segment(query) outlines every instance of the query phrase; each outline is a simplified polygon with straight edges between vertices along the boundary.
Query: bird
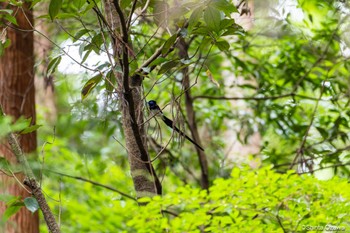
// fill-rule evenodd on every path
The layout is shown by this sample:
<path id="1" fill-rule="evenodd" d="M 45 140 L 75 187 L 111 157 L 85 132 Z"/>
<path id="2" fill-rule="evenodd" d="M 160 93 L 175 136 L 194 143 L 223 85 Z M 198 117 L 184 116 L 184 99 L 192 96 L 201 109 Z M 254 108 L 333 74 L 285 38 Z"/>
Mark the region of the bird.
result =
<path id="1" fill-rule="evenodd" d="M 202 151 L 204 151 L 204 149 L 197 143 L 183 132 L 173 123 L 173 121 L 165 116 L 160 108 L 154 100 L 151 100 L 147 102 L 150 110 L 154 117 L 155 116 L 160 117 L 165 124 L 177 132 L 182 136 L 183 136 L 189 141 Z"/>

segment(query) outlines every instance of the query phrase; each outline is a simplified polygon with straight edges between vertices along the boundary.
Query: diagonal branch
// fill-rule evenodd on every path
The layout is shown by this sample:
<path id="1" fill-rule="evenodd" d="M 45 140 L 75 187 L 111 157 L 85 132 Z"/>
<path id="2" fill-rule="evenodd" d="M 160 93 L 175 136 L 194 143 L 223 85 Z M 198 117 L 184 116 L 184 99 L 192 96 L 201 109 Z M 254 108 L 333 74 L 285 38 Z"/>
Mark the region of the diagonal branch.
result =
<path id="1" fill-rule="evenodd" d="M 91 184 L 97 186 L 104 188 L 117 193 L 132 200 L 136 201 L 137 200 L 133 197 L 121 191 L 110 186 L 99 183 L 95 181 L 90 180 L 83 177 L 75 176 L 62 173 L 53 171 L 48 171 L 50 172 L 61 176 L 70 178 L 86 182 Z"/>
<path id="2" fill-rule="evenodd" d="M 40 208 L 42 212 L 48 228 L 50 232 L 55 233 L 60 233 L 60 229 L 50 208 L 48 205 L 40 187 L 28 162 L 22 150 L 18 141 L 13 133 L 9 133 L 7 137 L 9 143 L 15 156 L 16 156 L 17 160 L 23 168 L 23 171 L 26 178 L 23 183 L 30 188 L 33 195 L 38 202 Z M 1 104 L 0 106 L 0 117 L 5 116 Z"/>

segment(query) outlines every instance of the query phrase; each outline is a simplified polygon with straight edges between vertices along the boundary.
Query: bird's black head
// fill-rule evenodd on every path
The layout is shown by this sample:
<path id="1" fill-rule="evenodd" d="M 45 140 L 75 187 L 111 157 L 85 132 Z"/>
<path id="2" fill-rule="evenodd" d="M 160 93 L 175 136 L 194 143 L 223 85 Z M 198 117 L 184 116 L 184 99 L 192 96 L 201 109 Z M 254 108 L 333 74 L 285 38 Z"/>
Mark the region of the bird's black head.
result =
<path id="1" fill-rule="evenodd" d="M 156 102 L 157 101 L 151 100 L 149 101 L 148 102 L 149 107 L 151 110 L 159 108 Z"/>

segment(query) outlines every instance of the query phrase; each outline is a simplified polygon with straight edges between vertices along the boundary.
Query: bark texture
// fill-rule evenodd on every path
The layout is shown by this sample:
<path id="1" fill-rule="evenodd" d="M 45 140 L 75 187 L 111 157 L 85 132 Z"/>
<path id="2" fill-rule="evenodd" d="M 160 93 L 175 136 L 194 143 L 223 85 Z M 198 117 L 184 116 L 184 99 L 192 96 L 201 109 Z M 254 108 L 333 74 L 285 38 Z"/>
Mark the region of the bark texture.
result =
<path id="1" fill-rule="evenodd" d="M 162 190 L 161 184 L 150 161 L 149 155 L 147 149 L 146 136 L 143 123 L 143 108 L 144 104 L 142 100 L 142 81 L 141 77 L 131 77 L 129 74 L 129 57 L 132 53 L 132 44 L 129 40 L 129 25 L 127 21 L 131 19 L 125 16 L 117 0 L 104 0 L 106 20 L 112 32 L 111 36 L 114 52 L 114 58 L 122 68 L 123 74 L 114 74 L 118 84 L 117 92 L 120 97 L 120 101 L 122 112 L 122 120 L 126 146 L 133 181 L 137 197 L 151 196 L 161 194 Z"/>
<path id="2" fill-rule="evenodd" d="M 5 50 L 5 54 L 0 59 L 0 102 L 6 115 L 11 115 L 16 119 L 21 116 L 32 119 L 32 124 L 35 124 L 34 70 L 33 39 L 33 34 L 31 25 L 33 21 L 32 13 L 29 9 L 29 4 L 25 3 L 21 9 L 14 9 L 14 12 L 18 11 L 16 17 L 19 26 L 15 30 L 13 26 L 0 28 L 0 32 L 5 29 L 7 36 L 11 41 L 11 45 Z M 0 229 L 0 232 L 13 233 L 35 233 L 39 232 L 39 228 L 38 213 L 33 214 L 25 208 L 21 208 L 21 210 L 8 221 L 4 229 Z M 31 195 L 26 190 L 22 188 L 14 178 L 0 173 L 0 193 L 6 193 L 24 198 Z M 20 144 L 23 149 L 24 153 L 29 153 L 35 151 L 37 145 L 36 136 L 36 131 L 19 137 Z M 17 163 L 16 159 L 11 150 L 8 144 L 0 144 L 0 156 L 4 157 L 10 162 Z M 16 173 L 15 176 L 21 183 L 25 179 L 23 174 Z M 0 217 L 6 208 L 3 202 L 0 202 Z M 6 8 L 6 3 L 0 3 L 0 8 Z"/>

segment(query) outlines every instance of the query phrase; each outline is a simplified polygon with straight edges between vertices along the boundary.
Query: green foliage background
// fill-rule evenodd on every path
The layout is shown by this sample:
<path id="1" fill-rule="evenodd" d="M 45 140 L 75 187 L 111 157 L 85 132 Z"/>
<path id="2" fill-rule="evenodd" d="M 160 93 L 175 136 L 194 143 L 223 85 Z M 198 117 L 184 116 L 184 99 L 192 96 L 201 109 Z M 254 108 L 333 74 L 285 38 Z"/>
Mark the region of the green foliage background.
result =
<path id="1" fill-rule="evenodd" d="M 92 71 L 75 75 L 54 73 L 58 113 L 57 123 L 51 124 L 45 120 L 45 109 L 38 108 L 39 140 L 39 159 L 32 163 L 41 181 L 50 205 L 61 223 L 62 232 L 196 232 L 306 232 L 313 226 L 338 226 L 350 231 L 349 180 L 349 62 L 346 50 L 349 46 L 348 2 L 338 1 L 295 1 L 296 7 L 303 15 L 302 20 L 288 11 L 289 7 L 276 1 L 254 1 L 254 28 L 244 31 L 231 16 L 238 11 L 231 1 L 218 0 L 192 2 L 180 1 L 180 6 L 170 8 L 168 29 L 162 26 L 162 11 L 174 2 L 151 1 L 147 12 L 151 17 L 142 18 L 130 28 L 134 49 L 138 53 L 130 65 L 132 73 L 163 44 L 165 53 L 171 49 L 177 30 L 189 44 L 189 60 L 180 59 L 176 49 L 166 57 L 157 59 L 153 64 L 158 66 L 144 78 L 144 92 L 147 100 L 155 99 L 160 106 L 171 105 L 163 110 L 168 116 L 177 117 L 184 128 L 186 112 L 180 108 L 183 106 L 181 69 L 188 66 L 192 83 L 197 83 L 191 88 L 198 123 L 208 157 L 212 185 L 209 193 L 199 189 L 199 166 L 192 146 L 176 137 L 170 141 L 167 153 L 161 155 L 156 162 L 157 173 L 163 178 L 164 196 L 141 200 L 149 204 L 140 207 L 136 201 L 109 189 L 85 181 L 89 180 L 103 184 L 135 197 L 128 166 L 117 96 L 113 92 L 112 68 L 120 73 L 119 67 L 111 67 L 111 63 L 99 61 L 91 67 Z M 53 21 L 60 27 L 52 27 L 52 40 L 58 44 L 69 39 L 79 48 L 81 62 L 84 66 L 93 54 L 105 55 L 109 49 L 107 33 L 98 23 L 93 7 L 101 8 L 101 2 L 50 0 L 46 23 Z M 261 168 L 254 169 L 227 158 L 225 139 L 229 121 L 234 123 L 237 139 L 244 145 L 255 132 L 262 136 L 259 153 L 247 155 L 246 162 L 259 160 Z M 146 124 L 148 135 L 164 146 L 171 137 L 171 132 L 154 122 Z M 59 48 L 54 48 L 48 68 L 48 75 L 57 70 L 63 51 Z M 294 161 L 303 168 L 304 175 L 298 175 L 289 169 Z M 126 16 L 131 9 L 131 1 L 121 1 Z M 23 122 L 13 126 L 12 131 L 19 131 L 25 127 Z M 9 120 L 5 118 L 0 122 L 1 129 L 8 125 Z M 142 8 L 147 1 L 138 1 L 137 8 Z M 45 2 L 35 1 L 34 10 Z M 150 149 L 151 156 L 155 158 L 157 151 Z M 48 232 L 43 221 L 41 231 Z M 326 172 L 331 173 L 328 180 L 324 180 Z M 2 167 L 9 166 L 3 160 Z"/>

